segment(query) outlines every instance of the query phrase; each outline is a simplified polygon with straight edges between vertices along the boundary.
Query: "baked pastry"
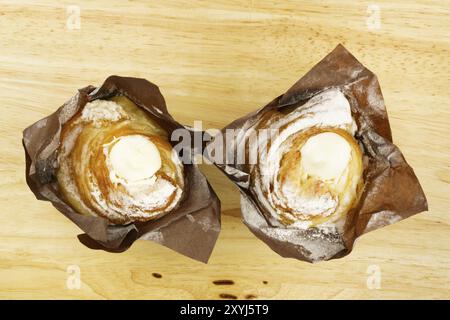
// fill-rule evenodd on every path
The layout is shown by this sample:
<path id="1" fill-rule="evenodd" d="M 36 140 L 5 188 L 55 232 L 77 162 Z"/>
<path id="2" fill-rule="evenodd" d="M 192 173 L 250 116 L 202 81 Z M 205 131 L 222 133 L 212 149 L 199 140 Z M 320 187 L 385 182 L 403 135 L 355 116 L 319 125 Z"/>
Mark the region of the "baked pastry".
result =
<path id="1" fill-rule="evenodd" d="M 327 233 L 342 233 L 346 215 L 359 199 L 363 184 L 363 152 L 354 136 L 357 128 L 351 112 L 350 105 L 344 94 L 338 89 L 328 89 L 314 96 L 300 107 L 288 109 L 273 109 L 264 114 L 247 132 L 247 137 L 253 132 L 258 133 L 258 140 L 246 138 L 246 145 L 250 162 L 252 154 L 257 155 L 257 161 L 249 166 L 250 179 L 248 189 L 273 226 L 293 228 L 304 230 L 312 228 L 323 230 Z"/>
<path id="2" fill-rule="evenodd" d="M 174 210 L 182 199 L 184 182 L 183 166 L 177 154 L 169 142 L 167 132 L 156 123 L 147 113 L 124 96 L 116 96 L 106 100 L 99 99 L 89 102 L 62 127 L 58 160 L 57 181 L 62 194 L 67 202 L 80 214 L 104 217 L 114 224 L 124 224 L 135 221 L 147 221 L 158 218 Z"/>
<path id="3" fill-rule="evenodd" d="M 233 121 L 218 132 L 207 146 L 206 156 L 239 187 L 241 194 L 241 211 L 243 221 L 249 229 L 279 255 L 311 262 L 340 258 L 351 252 L 356 239 L 363 234 L 401 220 L 427 209 L 427 200 L 416 176 L 397 146 L 393 144 L 388 116 L 377 77 L 339 44 L 335 49 L 317 64 L 285 92 L 261 108 Z"/>
<path id="4" fill-rule="evenodd" d="M 38 200 L 49 201 L 58 211 L 85 232 L 77 237 L 86 247 L 115 252 L 125 251 L 137 240 L 152 241 L 198 261 L 207 262 L 211 254 L 220 231 L 220 200 L 196 164 L 185 161 L 185 155 L 190 160 L 195 151 L 193 143 L 182 143 L 176 140 L 175 134 L 181 133 L 182 141 L 187 137 L 195 137 L 196 132 L 178 122 L 170 115 L 163 96 L 156 85 L 144 79 L 115 76 L 108 77 L 99 87 L 89 86 L 78 89 L 72 97 L 53 113 L 27 127 L 23 133 L 23 142 L 26 164 L 26 183 Z"/>

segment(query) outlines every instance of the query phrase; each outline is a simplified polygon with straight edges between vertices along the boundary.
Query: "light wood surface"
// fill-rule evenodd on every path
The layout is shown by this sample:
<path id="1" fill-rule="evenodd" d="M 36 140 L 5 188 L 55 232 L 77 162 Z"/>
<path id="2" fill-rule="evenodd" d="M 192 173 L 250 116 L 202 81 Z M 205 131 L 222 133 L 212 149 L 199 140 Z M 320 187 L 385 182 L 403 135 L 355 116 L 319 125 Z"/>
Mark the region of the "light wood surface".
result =
<path id="1" fill-rule="evenodd" d="M 288 299 L 393 298 L 450 298 L 450 33 L 450 1 L 245 1 L 223 0 L 194 2 L 190 1 L 44 1 L 0 0 L 0 177 L 0 298 L 118 298 L 218 299 L 223 292 L 244 299 L 250 295 L 260 298 Z M 24 154 L 21 143 L 22 129 L 52 112 L 81 88 L 89 84 L 98 85 L 110 74 L 144 77 L 159 85 L 173 116 L 181 122 L 192 125 L 194 120 L 203 120 L 204 128 L 219 128 L 268 102 L 284 91 L 338 44 L 342 44 L 379 77 L 391 122 L 394 139 L 415 171 L 422 184 L 429 201 L 430 211 L 366 235 L 357 241 L 354 251 L 345 258 L 313 265 L 279 257 L 250 233 L 241 222 L 237 189 L 214 167 L 203 165 L 204 170 L 223 202 L 222 231 L 209 263 L 202 264 L 148 241 L 138 241 L 126 252 L 117 254 L 91 250 L 80 244 L 76 237 L 81 231 L 47 202 L 37 201 L 26 185 L 24 173 Z M 80 29 L 69 29 L 76 10 L 68 5 L 78 5 L 81 12 Z M 70 285 L 71 269 L 79 267 L 81 286 L 77 289 Z M 370 273 L 380 271 L 380 288 L 368 285 L 376 274 Z M 234 285 L 214 285 L 213 280 L 234 280 Z"/>

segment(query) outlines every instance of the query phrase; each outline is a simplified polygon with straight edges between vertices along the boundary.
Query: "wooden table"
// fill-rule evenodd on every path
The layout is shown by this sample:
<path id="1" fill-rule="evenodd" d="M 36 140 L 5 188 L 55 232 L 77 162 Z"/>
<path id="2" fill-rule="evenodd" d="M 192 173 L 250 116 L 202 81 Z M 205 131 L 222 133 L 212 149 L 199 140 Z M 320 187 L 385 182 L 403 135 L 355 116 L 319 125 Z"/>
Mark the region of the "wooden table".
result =
<path id="1" fill-rule="evenodd" d="M 416 1 L 412 5 L 402 1 L 303 1 L 244 1 L 216 0 L 194 4 L 190 1 L 44 1 L 0 0 L 0 104 L 3 113 L 0 119 L 0 203 L 2 219 L 0 226 L 0 298 L 158 298 L 217 299 L 224 293 L 241 298 L 301 299 L 320 298 L 450 298 L 450 43 L 450 1 Z M 339 43 L 343 45 L 379 77 L 389 114 L 395 141 L 419 177 L 429 201 L 430 211 L 366 235 L 359 239 L 353 252 L 345 258 L 313 265 L 290 259 L 281 258 L 251 234 L 241 222 L 237 189 L 216 169 L 206 164 L 202 167 L 222 200 L 223 227 L 209 264 L 199 263 L 148 241 L 138 241 L 126 252 L 117 254 L 91 250 L 80 244 L 76 237 L 81 231 L 47 202 L 37 201 L 27 187 L 24 174 L 24 154 L 21 143 L 22 129 L 52 112 L 81 88 L 89 84 L 98 85 L 110 74 L 144 77 L 159 85 L 175 118 L 191 126 L 195 120 L 203 120 L 204 128 L 219 128 L 266 103 L 283 92 Z M 214 285 L 213 280 L 233 280 L 233 285 Z M 70 280 L 79 270 L 81 283 L 79 287 Z M 381 283 L 372 281 L 377 276 Z"/>

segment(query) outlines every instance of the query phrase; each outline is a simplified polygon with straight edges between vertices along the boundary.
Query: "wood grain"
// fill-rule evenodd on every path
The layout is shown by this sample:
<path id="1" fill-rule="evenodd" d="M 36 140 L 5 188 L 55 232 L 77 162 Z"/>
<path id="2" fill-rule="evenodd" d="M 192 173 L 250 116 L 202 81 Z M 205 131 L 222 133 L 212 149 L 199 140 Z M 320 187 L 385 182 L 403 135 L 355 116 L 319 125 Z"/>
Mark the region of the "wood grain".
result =
<path id="1" fill-rule="evenodd" d="M 216 0 L 195 4 L 191 1 L 38 1 L 0 0 L 0 104 L 2 111 L 0 122 L 0 202 L 2 218 L 0 226 L 0 298 L 74 298 L 78 299 L 219 298 L 221 294 L 232 294 L 243 300 L 248 295 L 270 299 L 411 298 L 450 298 L 450 90 L 450 1 L 319 1 L 242 1 Z M 279 257 L 252 235 L 240 221 L 238 190 L 219 172 L 206 164 L 203 168 L 223 202 L 223 229 L 209 264 L 196 262 L 150 242 L 138 240 L 128 252 L 116 254 L 90 250 L 81 245 L 75 236 L 81 231 L 48 203 L 35 200 L 25 183 L 24 170 L 24 155 L 21 144 L 22 129 L 52 112 L 79 89 L 89 84 L 98 85 L 110 74 L 144 77 L 159 85 L 175 118 L 187 125 L 202 119 L 205 128 L 218 128 L 263 105 L 286 90 L 338 43 L 343 43 L 353 54 L 379 77 L 389 114 L 395 142 L 401 149 L 422 183 L 430 204 L 430 211 L 366 235 L 359 239 L 352 254 L 342 259 L 313 265 Z M 74 3 L 81 9 L 81 29 L 69 30 L 66 25 Z M 82 286 L 76 290 L 66 285 L 72 265 L 79 266 Z M 381 287 L 373 290 L 367 283 L 373 265 L 381 271 Z M 379 7 L 380 29 L 373 25 L 374 4 Z M 232 285 L 215 285 L 214 280 L 234 280 Z"/>

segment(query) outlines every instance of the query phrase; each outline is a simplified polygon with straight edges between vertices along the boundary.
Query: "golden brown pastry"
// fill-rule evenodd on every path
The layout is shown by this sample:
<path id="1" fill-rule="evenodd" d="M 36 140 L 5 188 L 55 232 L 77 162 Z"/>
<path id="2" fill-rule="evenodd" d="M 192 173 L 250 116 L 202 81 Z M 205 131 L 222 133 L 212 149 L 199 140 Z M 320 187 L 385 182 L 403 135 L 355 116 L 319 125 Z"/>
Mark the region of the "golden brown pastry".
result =
<path id="1" fill-rule="evenodd" d="M 259 133 L 257 142 L 247 139 L 247 149 L 251 160 L 251 154 L 257 154 L 257 163 L 250 166 L 250 184 L 249 189 L 273 225 L 287 228 L 308 229 L 313 227 L 336 233 L 342 231 L 346 215 L 359 198 L 363 183 L 363 158 L 362 151 L 355 137 L 356 125 L 353 119 L 348 101 L 339 89 L 328 89 L 307 101 L 301 108 L 281 111 L 277 109 L 267 112 L 253 128 Z M 261 134 L 265 130 L 270 134 Z"/>
<path id="2" fill-rule="evenodd" d="M 158 218 L 176 208 L 182 198 L 184 185 L 183 166 L 177 154 L 169 143 L 167 133 L 144 111 L 124 96 L 117 96 L 107 100 L 95 100 L 86 104 L 62 129 L 58 162 L 57 180 L 63 196 L 77 212 L 87 215 L 101 216 L 116 224 L 123 224 L 135 221 L 146 221 Z"/>

